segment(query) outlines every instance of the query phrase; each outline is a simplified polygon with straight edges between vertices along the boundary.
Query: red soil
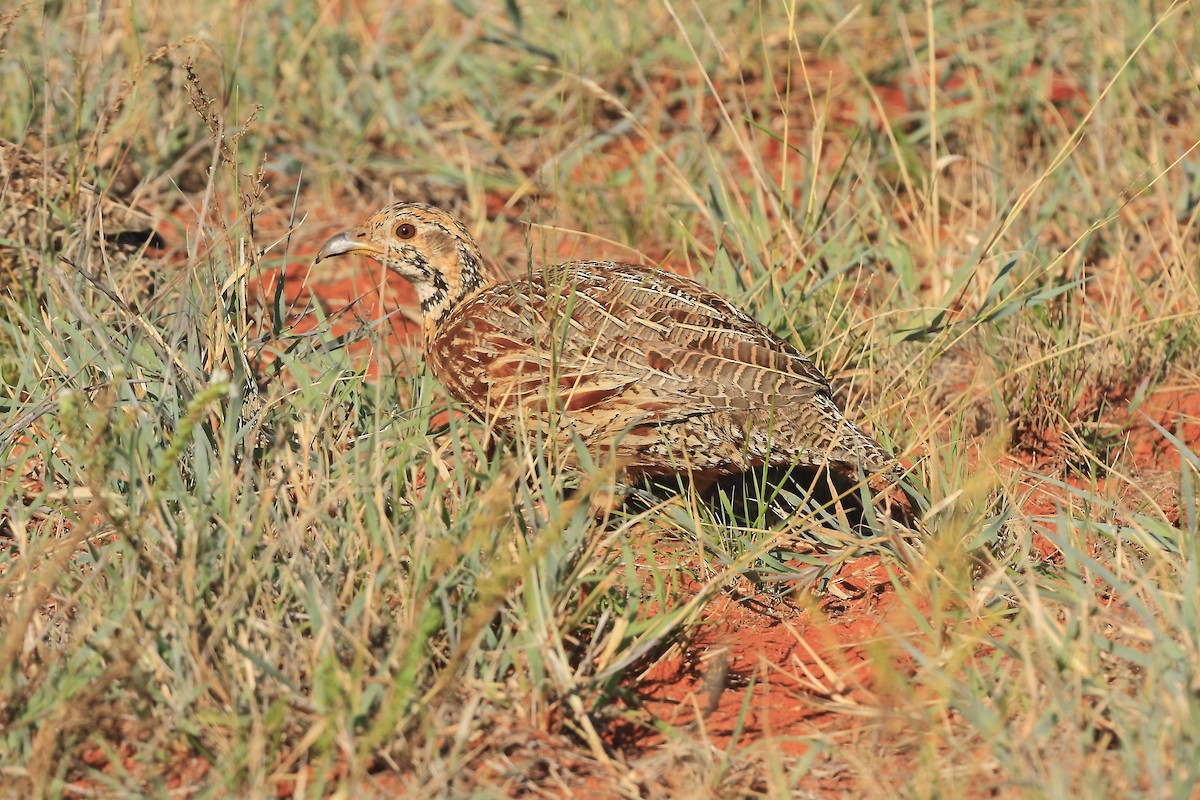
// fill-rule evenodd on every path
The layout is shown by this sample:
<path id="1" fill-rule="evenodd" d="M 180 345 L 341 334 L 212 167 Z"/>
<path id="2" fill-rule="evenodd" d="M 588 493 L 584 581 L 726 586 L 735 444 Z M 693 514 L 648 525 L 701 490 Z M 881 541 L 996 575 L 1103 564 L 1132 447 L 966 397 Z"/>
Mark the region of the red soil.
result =
<path id="1" fill-rule="evenodd" d="M 865 558 L 844 568 L 854 572 L 858 591 L 848 602 L 829 601 L 803 609 L 784 603 L 773 606 L 759 600 L 727 594 L 708 604 L 695 637 L 677 646 L 639 675 L 628 675 L 623 685 L 633 694 L 641 714 L 603 730 L 607 746 L 631 761 L 681 736 L 719 748 L 770 745 L 786 755 L 801 755 L 808 747 L 804 737 L 848 731 L 862 724 L 865 716 L 849 712 L 857 707 L 877 708 L 880 675 L 905 669 L 904 659 L 893 651 L 881 662 L 877 641 L 910 624 L 880 563 Z M 379 274 L 379 268 L 362 260 L 340 259 L 307 272 L 291 270 L 284 295 L 297 301 L 313 295 L 330 314 L 353 305 L 355 317 L 342 319 L 338 331 L 381 316 L 389 309 L 414 304 L 411 290 L 401 279 Z M 1151 419 L 1192 446 L 1200 441 L 1200 395 L 1179 389 L 1165 389 L 1146 398 L 1135 411 L 1121 406 L 1108 417 L 1124 429 L 1126 451 L 1120 462 L 1127 468 L 1158 476 L 1179 469 L 1179 451 L 1154 428 Z M 1041 485 L 1027 499 L 1028 512 L 1049 516 L 1070 498 Z M 310 254 L 341 225 L 322 225 L 305 235 L 301 253 Z M 392 318 L 393 343 L 411 343 L 416 327 L 395 314 Z M 564 258 L 580 257 L 578 239 L 560 238 L 554 249 Z M 1036 536 L 1035 550 L 1052 559 L 1056 551 L 1048 539 Z M 1008 470 L 1034 469 L 1034 462 L 1009 458 Z M 349 214 L 342 225 L 353 224 L 364 214 Z M 517 247 L 524 232 L 517 229 L 510 240 Z M 1130 483 L 1120 494 L 1127 499 L 1135 492 Z M 262 289 L 273 290 L 270 280 Z"/>
<path id="2" fill-rule="evenodd" d="M 1176 471 L 1180 466 L 1180 449 L 1167 438 L 1163 431 L 1186 444 L 1193 452 L 1200 441 L 1200 393 L 1194 387 L 1184 388 L 1165 386 L 1156 391 L 1131 410 L 1127 406 L 1113 415 L 1113 420 L 1121 425 L 1124 432 L 1127 457 L 1121 460 L 1140 468 Z"/>
<path id="3" fill-rule="evenodd" d="M 675 647 L 639 675 L 629 674 L 623 683 L 640 711 L 603 731 L 608 746 L 625 761 L 632 761 L 673 740 L 690 739 L 716 748 L 762 746 L 768 742 L 781 753 L 801 756 L 807 748 L 805 737 L 854 730 L 866 717 L 852 712 L 858 707 L 877 708 L 884 676 L 907 669 L 903 655 L 880 649 L 881 633 L 893 637 L 913 624 L 907 611 L 900 608 L 886 572 L 876 559 L 851 561 L 841 572 L 855 588 L 848 600 L 824 599 L 805 608 L 727 593 L 708 604 L 694 638 Z M 335 315 L 334 333 L 343 333 L 398 308 L 414 308 L 412 287 L 363 259 L 343 258 L 310 267 L 311 259 L 326 237 L 360 220 L 376 209 L 359 208 L 310 220 L 294 238 L 284 290 L 285 299 L 297 309 L 314 296 L 328 314 Z M 1151 419 L 1194 447 L 1200 440 L 1200 395 L 1181 389 L 1166 389 L 1148 397 L 1138 409 L 1113 412 L 1111 419 L 1124 427 L 1127 449 L 1120 462 L 1128 468 L 1158 475 L 1179 468 L 1179 453 L 1151 423 Z M 910 113 L 920 82 L 912 81 L 877 87 L 876 123 L 879 110 L 894 122 Z M 619 139 L 578 169 L 605 173 L 634 162 L 645 150 L 639 139 Z M 552 249 L 562 257 L 609 257 L 633 261 L 631 254 L 610 244 L 568 235 L 559 238 Z M 1055 105 L 1077 106 L 1082 92 L 1057 77 L 1050 77 L 1045 90 Z M 1042 486 L 1028 499 L 1029 511 L 1046 515 L 1069 499 Z M 410 343 L 417 326 L 395 313 L 388 320 L 391 344 Z M 505 238 L 511 252 L 523 253 L 525 232 L 515 224 Z M 271 274 L 254 288 L 263 297 L 271 297 L 277 277 Z M 206 770 L 194 759 L 182 762 L 180 772 L 197 777 Z M 972 78 L 954 75 L 942 88 L 952 93 Z M 767 139 L 765 154 L 772 161 L 781 157 L 783 147 Z M 404 788 L 386 775 L 376 776 L 380 790 Z M 656 259 L 669 251 L 669 242 L 647 244 Z M 859 119 L 850 109 L 836 108 L 833 121 Z M 293 322 L 302 330 L 317 324 L 310 318 L 297 315 Z M 499 214 L 505 198 L 488 197 L 489 209 Z M 271 220 L 259 220 L 264 240 L 270 240 Z M 1037 549 L 1052 557 L 1054 546 L 1042 538 Z M 279 785 L 280 796 L 290 796 L 297 786 L 292 783 Z M 86 757 L 102 764 L 107 758 L 99 751 Z M 593 182 L 594 174 L 579 174 L 580 182 Z M 791 87 L 797 102 L 808 94 Z M 1032 464 L 1013 462 L 1011 469 L 1029 468 Z"/>
<path id="4" fill-rule="evenodd" d="M 802 737 L 844 728 L 848 719 L 840 713 L 857 705 L 872 706 L 880 666 L 892 672 L 894 665 L 882 665 L 867 654 L 868 646 L 886 629 L 892 632 L 900 617 L 892 614 L 896 601 L 884 569 L 874 557 L 850 561 L 841 571 L 840 585 L 851 588 L 855 595 L 844 601 L 831 599 L 802 609 L 788 603 L 725 594 L 705 607 L 697 634 L 689 641 L 674 648 L 639 675 L 628 675 L 626 685 L 661 727 L 630 723 L 613 727 L 608 740 L 614 748 L 631 758 L 679 737 L 709 743 L 713 748 L 726 749 L 735 738 L 738 746 L 762 746 L 765 741 L 785 755 L 802 755 L 808 746 Z"/>
<path id="5" fill-rule="evenodd" d="M 881 644 L 915 625 L 908 611 L 900 607 L 886 571 L 875 557 L 849 561 L 839 572 L 840 585 L 849 591 L 848 599 L 824 598 L 805 607 L 728 592 L 707 604 L 693 638 L 672 648 L 640 674 L 628 674 L 622 683 L 635 700 L 628 719 L 602 729 L 605 744 L 626 763 L 638 760 L 669 743 L 684 740 L 718 749 L 770 747 L 790 757 L 804 754 L 812 737 L 844 736 L 879 719 L 863 712 L 886 706 L 886 677 L 909 669 L 904 655 Z M 364 211 L 336 221 L 326 220 L 305 229 L 293 246 L 283 295 L 295 309 L 314 297 L 329 315 L 335 315 L 334 331 L 340 333 L 384 316 L 390 310 L 415 305 L 411 286 L 363 259 L 339 259 L 316 266 L 306 266 L 324 239 L 363 216 Z M 1155 427 L 1155 422 L 1194 448 L 1200 441 L 1200 394 L 1169 386 L 1145 398 L 1133 411 L 1121 404 L 1107 418 L 1124 429 L 1123 467 L 1160 478 L 1179 469 L 1179 451 Z M 198 785 L 211 766 L 192 754 L 181 754 L 167 788 Z M 1040 485 L 1027 498 L 1026 511 L 1050 516 L 1071 498 Z M 367 779 L 367 793 L 402 794 L 407 785 L 401 776 L 383 770 Z M 392 314 L 388 339 L 394 346 L 412 346 L 417 327 L 400 314 Z M 311 785 L 314 776 L 307 766 L 303 777 L 278 784 L 278 797 L 291 797 L 300 785 Z M 108 772 L 115 769 L 102 749 L 85 752 L 83 761 Z M 278 276 L 274 272 L 253 288 L 258 297 L 270 298 Z M 576 257 L 578 242 L 567 237 L 556 248 L 564 258 Z M 587 770 L 580 766 L 573 785 L 587 797 Z M 1054 546 L 1039 536 L 1034 549 L 1053 559 Z M 1032 469 L 1036 465 L 1009 457 L 1008 469 Z M 297 315 L 293 321 L 300 330 L 315 326 L 313 319 Z M 554 734 L 530 730 L 522 735 L 529 741 Z M 1131 483 L 1119 492 L 1126 499 L 1136 493 Z M 489 775 L 486 780 L 494 786 L 501 776 Z M 603 781 L 593 796 L 605 796 Z M 123 769 L 138 768 L 128 759 Z"/>

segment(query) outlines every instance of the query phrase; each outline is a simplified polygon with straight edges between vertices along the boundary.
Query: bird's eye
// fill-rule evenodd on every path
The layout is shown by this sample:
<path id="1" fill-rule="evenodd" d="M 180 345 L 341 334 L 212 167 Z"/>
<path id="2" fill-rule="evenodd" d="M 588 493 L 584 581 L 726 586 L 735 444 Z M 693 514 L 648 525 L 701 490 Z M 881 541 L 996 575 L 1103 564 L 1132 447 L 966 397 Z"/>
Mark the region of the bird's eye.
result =
<path id="1" fill-rule="evenodd" d="M 402 223 L 396 227 L 396 234 L 399 239 L 410 239 L 414 237 L 416 233 L 416 229 L 412 224 L 406 223 Z"/>

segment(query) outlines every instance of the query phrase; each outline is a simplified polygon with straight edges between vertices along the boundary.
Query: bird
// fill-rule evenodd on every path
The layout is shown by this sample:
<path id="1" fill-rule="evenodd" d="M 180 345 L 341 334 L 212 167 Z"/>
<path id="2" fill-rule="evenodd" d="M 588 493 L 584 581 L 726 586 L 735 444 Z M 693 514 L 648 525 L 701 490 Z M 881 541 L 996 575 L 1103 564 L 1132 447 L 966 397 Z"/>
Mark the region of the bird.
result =
<path id="1" fill-rule="evenodd" d="M 0 139 L 0 286 L 19 296 L 34 293 L 39 282 L 38 275 L 47 253 L 60 253 L 94 275 L 102 274 L 114 263 L 123 263 L 144 246 L 162 247 L 164 243 L 149 213 L 103 194 L 90 184 L 70 178 L 50 160 L 10 141 Z"/>
<path id="2" fill-rule="evenodd" d="M 459 220 L 431 204 L 401 202 L 380 210 L 360 224 L 330 237 L 319 250 L 315 262 L 356 253 L 374 259 L 412 283 L 419 301 L 424 358 L 435 377 L 474 418 L 511 438 L 531 432 L 558 449 L 568 467 L 579 465 L 574 443 L 582 441 L 593 460 L 611 458 L 626 482 L 687 474 L 698 487 L 760 467 L 809 466 L 891 480 L 902 471 L 896 459 L 840 411 L 827 378 L 802 351 L 786 342 L 728 300 L 689 277 L 651 267 L 593 260 L 530 268 L 524 276 L 504 280 L 492 275 L 475 239 Z"/>

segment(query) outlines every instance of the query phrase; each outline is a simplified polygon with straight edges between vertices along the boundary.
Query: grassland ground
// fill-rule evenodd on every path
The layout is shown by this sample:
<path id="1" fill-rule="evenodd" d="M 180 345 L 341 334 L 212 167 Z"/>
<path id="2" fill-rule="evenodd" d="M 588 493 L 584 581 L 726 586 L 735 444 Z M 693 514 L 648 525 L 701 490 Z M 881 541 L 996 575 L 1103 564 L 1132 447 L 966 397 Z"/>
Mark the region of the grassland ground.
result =
<path id="1" fill-rule="evenodd" d="M 248 8 L 28 2 L 0 15 L 0 132 L 114 196 L 135 197 L 161 220 L 165 249 L 90 278 L 59 259 L 50 242 L 21 243 L 39 268 L 26 286 L 7 286 L 0 314 L 0 790 L 15 796 L 812 797 L 1194 796 L 1200 753 L 1200 588 L 1197 476 L 1200 139 L 1194 4 L 1065 3 L 997 12 L 962 4 L 521 3 L 272 2 Z M 784 520 L 688 492 L 646 495 L 598 520 L 587 502 L 611 489 L 611 464 L 565 475 L 532 443 L 491 449 L 485 428 L 451 407 L 414 348 L 413 292 L 403 281 L 351 260 L 311 263 L 324 238 L 394 199 L 433 201 L 461 217 L 502 272 L 569 258 L 628 260 L 694 274 L 815 357 L 846 407 L 912 467 L 908 481 L 927 505 L 916 541 L 876 518 L 865 536 L 832 511 L 805 506 Z M 69 217 L 68 198 L 32 198 Z"/>

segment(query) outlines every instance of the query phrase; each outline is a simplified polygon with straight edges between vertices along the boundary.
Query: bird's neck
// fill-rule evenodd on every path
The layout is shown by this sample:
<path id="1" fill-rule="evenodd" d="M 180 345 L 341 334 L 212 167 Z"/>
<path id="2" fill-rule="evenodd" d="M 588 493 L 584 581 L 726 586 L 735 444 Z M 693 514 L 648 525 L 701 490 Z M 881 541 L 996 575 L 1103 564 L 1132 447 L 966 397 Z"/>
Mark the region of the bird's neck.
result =
<path id="1" fill-rule="evenodd" d="M 480 252 L 473 242 L 461 242 L 458 248 L 457 259 L 443 270 L 433 270 L 429 280 L 420 282 L 416 285 L 421 311 L 424 331 L 427 339 L 434 333 L 445 319 L 465 300 L 493 281 L 485 271 L 485 266 Z"/>

